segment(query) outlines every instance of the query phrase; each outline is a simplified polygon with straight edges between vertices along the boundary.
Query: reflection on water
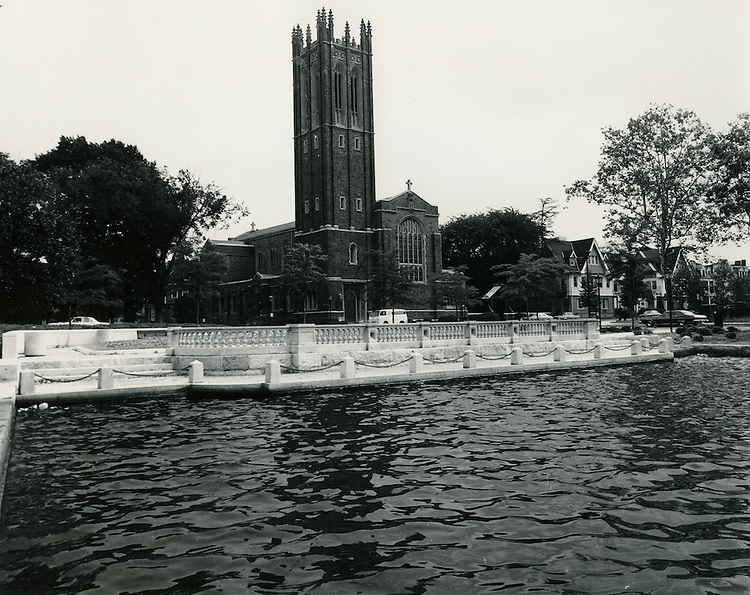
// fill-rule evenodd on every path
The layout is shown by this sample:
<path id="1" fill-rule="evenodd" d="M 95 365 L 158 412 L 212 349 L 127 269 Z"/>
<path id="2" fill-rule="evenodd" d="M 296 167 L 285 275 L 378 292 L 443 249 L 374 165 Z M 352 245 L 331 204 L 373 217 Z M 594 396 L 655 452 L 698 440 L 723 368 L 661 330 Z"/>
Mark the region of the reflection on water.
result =
<path id="1" fill-rule="evenodd" d="M 750 425 L 747 421 L 750 360 L 695 358 L 675 362 L 562 374 L 390 387 L 378 390 L 254 400 L 192 402 L 180 399 L 20 412 L 17 420 L 0 545 L 0 593 L 248 593 L 468 593 L 500 591 L 514 593 L 750 593 Z"/>

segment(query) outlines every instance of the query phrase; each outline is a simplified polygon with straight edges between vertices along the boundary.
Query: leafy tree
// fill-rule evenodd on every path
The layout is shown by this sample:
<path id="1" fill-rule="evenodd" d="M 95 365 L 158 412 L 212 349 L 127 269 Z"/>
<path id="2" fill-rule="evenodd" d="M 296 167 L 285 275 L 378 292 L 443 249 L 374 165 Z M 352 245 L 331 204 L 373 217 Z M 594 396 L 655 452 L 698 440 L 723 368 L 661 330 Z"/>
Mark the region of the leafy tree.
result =
<path id="1" fill-rule="evenodd" d="M 701 303 L 707 301 L 706 288 L 697 270 L 692 266 L 679 266 L 675 272 L 671 280 L 671 290 L 673 297 L 678 303 L 687 304 L 689 309 L 697 311 L 700 307 Z"/>
<path id="2" fill-rule="evenodd" d="M 718 160 L 719 174 L 715 184 L 711 189 L 712 207 L 711 215 L 714 224 L 709 231 L 718 229 L 721 240 L 734 241 L 750 237 L 750 114 L 740 114 L 737 121 L 730 124 L 728 132 L 717 135 L 714 147 L 714 157 Z"/>
<path id="3" fill-rule="evenodd" d="M 539 249 L 540 241 L 544 234 L 543 229 L 533 216 L 521 213 L 509 208 L 501 210 L 491 209 L 484 213 L 457 216 L 441 227 L 444 266 L 452 268 L 464 267 L 473 285 L 483 292 L 491 288 L 494 282 L 494 277 L 490 269 L 495 265 L 517 263 L 522 253 L 536 253 Z"/>
<path id="4" fill-rule="evenodd" d="M 49 178 L 26 163 L 16 163 L 0 153 L 0 321 L 20 323 L 37 322 L 55 314 L 55 305 L 66 289 L 71 275 L 71 267 L 77 248 L 78 236 L 66 209 Z"/>
<path id="5" fill-rule="evenodd" d="M 733 290 L 736 278 L 736 275 L 726 259 L 721 259 L 713 266 L 714 292 L 714 296 L 716 305 L 723 308 L 731 305 L 734 299 Z"/>
<path id="6" fill-rule="evenodd" d="M 165 294 L 172 266 L 175 247 L 185 241 L 196 241 L 204 230 L 227 221 L 243 210 L 211 184 L 203 187 L 189 172 L 183 171 L 173 177 L 144 158 L 136 147 L 112 140 L 98 144 L 88 142 L 84 137 L 70 138 L 62 137 L 56 148 L 36 158 L 36 166 L 56 180 L 70 211 L 76 218 L 81 239 L 81 252 L 87 262 L 104 266 L 119 273 L 122 281 L 122 299 L 126 321 L 134 319 L 137 307 L 144 298 L 150 300 L 156 310 L 157 318 L 161 320 Z"/>
<path id="7" fill-rule="evenodd" d="M 537 222 L 540 230 L 540 237 L 539 248 L 543 248 L 544 240 L 552 236 L 551 230 L 552 222 L 559 213 L 559 210 L 554 200 L 550 197 L 547 197 L 539 199 L 540 206 L 539 210 L 532 214 Z"/>
<path id="8" fill-rule="evenodd" d="M 645 280 L 649 272 L 648 268 L 639 254 L 632 251 L 622 249 L 610 251 L 608 263 L 611 277 L 616 280 L 618 289 L 620 302 L 630 315 L 632 328 L 635 329 L 639 299 L 651 297 L 652 293 L 651 289 Z"/>
<path id="9" fill-rule="evenodd" d="M 540 258 L 535 254 L 522 254 L 516 264 L 504 264 L 493 266 L 492 270 L 501 286 L 497 296 L 519 311 L 518 304 L 523 304 L 523 310 L 527 312 L 539 312 L 544 305 L 551 306 L 553 310 L 557 310 L 562 296 L 562 282 L 568 271 L 566 265 L 552 258 Z"/>
<path id="10" fill-rule="evenodd" d="M 300 243 L 293 246 L 286 252 L 282 272 L 282 281 L 286 287 L 294 292 L 301 300 L 303 315 L 303 323 L 307 320 L 306 296 L 325 282 L 326 277 L 322 271 L 322 263 L 327 259 L 327 255 L 323 254 L 321 247 L 316 244 L 308 244 Z"/>
<path id="11" fill-rule="evenodd" d="M 429 281 L 434 284 L 434 294 L 437 300 L 454 307 L 456 311 L 456 317 L 460 321 L 463 311 L 468 307 L 475 305 L 479 302 L 478 298 L 479 292 L 477 288 L 469 285 L 469 279 L 462 270 L 447 270 Z"/>
<path id="12" fill-rule="evenodd" d="M 624 129 L 606 128 L 598 171 L 591 181 L 577 181 L 565 190 L 569 197 L 584 197 L 590 202 L 606 207 L 607 228 L 604 235 L 624 246 L 651 245 L 656 247 L 664 263 L 671 247 L 688 245 L 699 236 L 705 237 L 707 231 L 702 222 L 707 221 L 707 206 L 704 199 L 715 178 L 715 160 L 712 155 L 713 136 L 708 126 L 702 123 L 694 113 L 669 106 L 653 106 L 643 114 L 630 120 Z"/>
<path id="13" fill-rule="evenodd" d="M 412 303 L 415 293 L 415 285 L 408 277 L 399 266 L 398 257 L 396 251 L 380 250 L 373 250 L 368 253 L 372 263 L 371 272 L 371 277 L 368 283 L 368 299 L 370 307 L 374 309 L 402 306 Z"/>
<path id="14" fill-rule="evenodd" d="M 202 321 L 202 315 L 207 309 L 207 303 L 210 299 L 220 296 L 218 286 L 224 281 L 228 267 L 227 257 L 209 248 L 204 247 L 196 255 L 189 244 L 184 244 L 176 253 L 175 261 L 172 276 L 172 285 L 181 289 L 186 289 L 190 292 L 183 298 L 182 303 L 189 302 L 197 325 Z"/>
<path id="15" fill-rule="evenodd" d="M 600 307 L 600 281 L 601 277 L 597 275 L 585 275 L 581 277 L 579 289 L 579 294 L 582 302 L 587 310 L 588 316 L 598 316 Z"/>

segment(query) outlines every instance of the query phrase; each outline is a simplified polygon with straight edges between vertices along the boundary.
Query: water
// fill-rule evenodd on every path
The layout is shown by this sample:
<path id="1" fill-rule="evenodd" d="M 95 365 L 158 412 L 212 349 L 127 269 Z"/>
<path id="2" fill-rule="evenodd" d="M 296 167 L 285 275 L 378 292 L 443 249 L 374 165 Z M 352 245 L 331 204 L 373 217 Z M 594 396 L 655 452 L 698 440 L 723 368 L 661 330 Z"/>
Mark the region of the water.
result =
<path id="1" fill-rule="evenodd" d="M 357 392 L 231 401 L 165 400 L 20 412 L 17 421 L 0 545 L 0 593 L 535 593 L 750 593 L 750 426 L 746 417 L 750 390 L 750 360 L 693 358 L 675 362 L 560 374 L 393 387 Z"/>

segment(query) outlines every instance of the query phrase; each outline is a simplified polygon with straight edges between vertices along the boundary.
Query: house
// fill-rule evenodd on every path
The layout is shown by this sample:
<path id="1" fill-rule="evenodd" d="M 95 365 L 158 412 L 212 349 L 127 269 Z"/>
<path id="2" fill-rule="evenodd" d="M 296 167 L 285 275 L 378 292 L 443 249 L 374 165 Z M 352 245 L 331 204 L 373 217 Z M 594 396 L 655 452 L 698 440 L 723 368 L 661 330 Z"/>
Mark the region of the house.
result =
<path id="1" fill-rule="evenodd" d="M 585 317 L 601 315 L 602 318 L 613 317 L 618 304 L 615 284 L 611 277 L 609 268 L 604 255 L 594 237 L 571 241 L 561 238 L 546 240 L 540 256 L 552 258 L 567 265 L 568 273 L 563 282 L 565 296 L 562 308 L 563 312 Z M 587 299 L 587 292 L 591 292 L 592 299 Z"/>

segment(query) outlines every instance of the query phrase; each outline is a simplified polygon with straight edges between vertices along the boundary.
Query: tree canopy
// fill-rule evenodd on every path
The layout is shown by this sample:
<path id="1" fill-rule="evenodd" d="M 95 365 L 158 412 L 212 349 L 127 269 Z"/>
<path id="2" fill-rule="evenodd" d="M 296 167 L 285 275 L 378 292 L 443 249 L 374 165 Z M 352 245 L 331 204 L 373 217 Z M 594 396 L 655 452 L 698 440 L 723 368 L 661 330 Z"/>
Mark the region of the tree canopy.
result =
<path id="1" fill-rule="evenodd" d="M 501 287 L 496 296 L 503 300 L 516 311 L 538 312 L 542 309 L 561 310 L 560 301 L 563 296 L 562 289 L 562 281 L 568 270 L 566 265 L 553 258 L 541 258 L 534 254 L 521 254 L 517 264 L 504 264 L 493 266 L 492 271 Z"/>
<path id="2" fill-rule="evenodd" d="M 27 163 L 16 163 L 0 153 L 0 320 L 7 322 L 38 322 L 53 315 L 61 296 L 69 288 L 79 239 L 75 224 L 49 177 L 37 171 Z"/>
<path id="3" fill-rule="evenodd" d="M 83 137 L 62 137 L 56 148 L 36 158 L 35 166 L 55 181 L 80 235 L 80 269 L 85 271 L 97 265 L 108 273 L 110 279 L 118 281 L 126 320 L 133 320 L 138 305 L 145 298 L 153 304 L 160 320 L 175 247 L 186 241 L 195 240 L 207 229 L 224 223 L 244 211 L 212 184 L 203 185 L 189 172 L 181 171 L 174 177 L 144 158 L 137 148 L 115 140 L 92 144 Z"/>
<path id="4" fill-rule="evenodd" d="M 658 104 L 630 121 L 623 129 L 606 127 L 598 170 L 591 180 L 578 180 L 565 190 L 569 197 L 584 197 L 590 202 L 606 207 L 607 225 L 604 236 L 627 248 L 638 245 L 655 246 L 663 259 L 672 246 L 687 246 L 706 236 L 704 224 L 708 219 L 708 209 L 705 198 L 714 181 L 715 163 L 712 147 L 714 138 L 709 128 L 693 112 Z"/>
<path id="5" fill-rule="evenodd" d="M 531 215 L 524 214 L 511 208 L 499 210 L 492 209 L 482 213 L 454 217 L 441 227 L 444 266 L 454 268 L 463 267 L 471 281 L 481 292 L 487 291 L 494 284 L 494 277 L 490 270 L 493 265 L 510 264 L 517 263 L 522 253 L 537 253 L 547 220 L 541 224 Z"/>
<path id="6" fill-rule="evenodd" d="M 727 132 L 717 135 L 714 147 L 714 155 L 718 162 L 718 174 L 715 185 L 711 189 L 712 219 L 715 225 L 709 229 L 709 234 L 714 230 L 718 230 L 722 240 L 738 240 L 750 237 L 750 114 L 740 114 L 736 122 L 732 122 Z"/>

